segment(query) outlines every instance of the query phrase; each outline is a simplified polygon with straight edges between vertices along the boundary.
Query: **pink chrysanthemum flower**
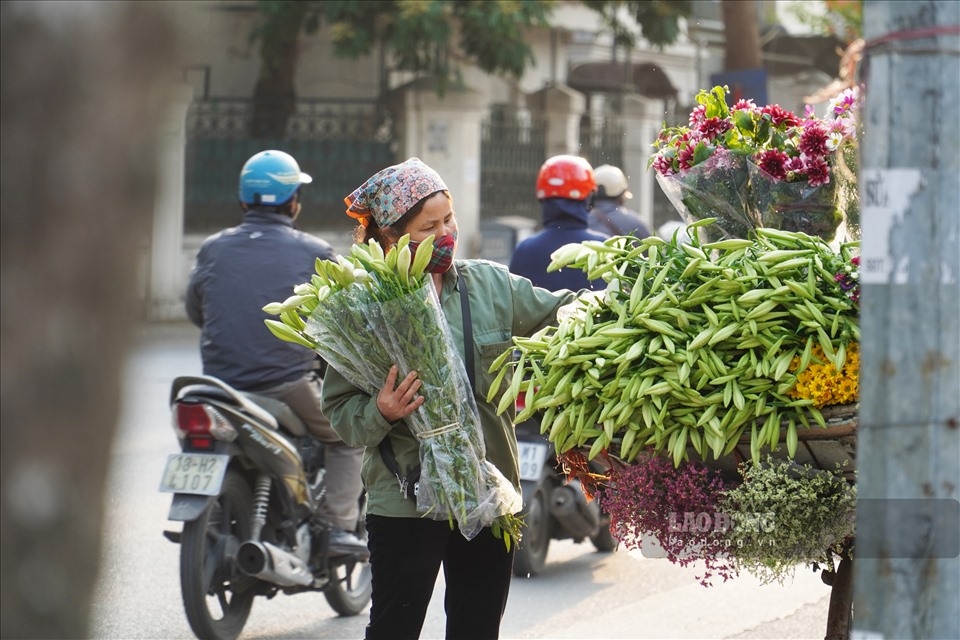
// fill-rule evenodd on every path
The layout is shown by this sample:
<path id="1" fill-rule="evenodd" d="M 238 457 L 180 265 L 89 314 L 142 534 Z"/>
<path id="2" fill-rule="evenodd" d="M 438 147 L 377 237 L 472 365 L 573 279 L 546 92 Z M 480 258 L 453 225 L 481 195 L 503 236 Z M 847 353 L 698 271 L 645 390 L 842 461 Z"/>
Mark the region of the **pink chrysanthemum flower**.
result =
<path id="1" fill-rule="evenodd" d="M 759 109 L 752 99 L 740 99 L 731 107 L 731 111 L 741 111 L 754 112 L 759 110 Z"/>
<path id="2" fill-rule="evenodd" d="M 853 87 L 845 90 L 842 93 L 830 100 L 829 109 L 837 116 L 843 115 L 855 110 L 857 106 L 859 97 L 859 87 Z"/>
<path id="3" fill-rule="evenodd" d="M 830 172 L 828 163 L 823 157 L 811 157 L 803 156 L 804 166 L 808 181 L 811 188 L 830 183 Z"/>
<path id="4" fill-rule="evenodd" d="M 799 157 L 789 157 L 784 163 L 784 169 L 787 181 L 794 181 L 804 177 L 805 173 L 805 168 L 803 160 Z"/>
<path id="5" fill-rule="evenodd" d="M 856 121 L 851 117 L 839 117 L 829 122 L 828 127 L 831 133 L 834 132 L 839 132 L 846 138 L 852 139 L 856 138 Z"/>
<path id="6" fill-rule="evenodd" d="M 828 134 L 823 125 L 816 121 L 806 121 L 800 137 L 799 146 L 800 153 L 810 156 L 822 156 L 828 154 L 827 140 Z"/>
<path id="7" fill-rule="evenodd" d="M 694 153 L 696 148 L 696 143 L 690 142 L 678 149 L 677 158 L 678 165 L 681 170 L 688 169 L 693 166 Z"/>
<path id="8" fill-rule="evenodd" d="M 659 174 L 666 176 L 672 175 L 675 173 L 673 168 L 672 159 L 666 156 L 662 153 L 657 153 L 654 159 L 652 166 Z"/>
<path id="9" fill-rule="evenodd" d="M 769 115 L 773 124 L 777 126 L 783 125 L 788 126 L 798 126 L 800 122 L 796 115 L 789 111 L 784 109 L 778 104 L 764 106 L 761 110 L 762 114 Z"/>
<path id="10" fill-rule="evenodd" d="M 762 152 L 756 157 L 759 167 L 766 173 L 780 180 L 785 180 L 787 176 L 785 167 L 788 157 L 784 152 L 775 149 Z"/>
<path id="11" fill-rule="evenodd" d="M 698 129 L 704 138 L 711 141 L 733 128 L 733 124 L 729 121 L 715 117 L 704 120 L 699 124 Z"/>
<path id="12" fill-rule="evenodd" d="M 688 122 L 690 127 L 696 127 L 706 119 L 705 116 L 706 107 L 703 105 L 698 105 L 691 111 Z"/>
<path id="13" fill-rule="evenodd" d="M 802 172 L 804 167 L 803 159 L 798 156 L 794 156 L 788 158 L 784 164 L 785 170 L 789 171 L 798 172 Z"/>

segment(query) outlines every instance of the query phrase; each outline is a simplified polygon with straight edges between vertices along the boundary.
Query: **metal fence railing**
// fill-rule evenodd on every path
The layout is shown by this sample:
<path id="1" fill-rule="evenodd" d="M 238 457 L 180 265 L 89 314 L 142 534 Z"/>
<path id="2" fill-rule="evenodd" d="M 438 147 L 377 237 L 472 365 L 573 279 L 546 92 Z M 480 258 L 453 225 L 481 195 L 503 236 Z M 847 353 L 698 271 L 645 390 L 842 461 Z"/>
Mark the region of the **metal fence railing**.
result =
<path id="1" fill-rule="evenodd" d="M 616 119 L 609 117 L 586 117 L 581 120 L 580 135 L 581 153 L 595 168 L 602 165 L 607 164 L 623 168 L 623 148 L 625 132 L 622 124 Z"/>
<path id="2" fill-rule="evenodd" d="M 394 162 L 392 122 L 375 101 L 298 101 L 294 112 L 288 119 L 285 134 L 281 137 L 249 137 L 253 101 L 237 99 L 210 99 L 194 102 L 188 111 L 185 169 L 185 232 L 202 234 L 239 223 L 242 216 L 237 197 L 238 178 L 241 167 L 250 156 L 264 149 L 280 149 L 294 156 L 302 169 L 313 177 L 313 182 L 302 191 L 304 212 L 298 222 L 302 228 L 331 229 L 352 227 L 356 222 L 344 215 L 343 198 L 372 174 Z"/>
<path id="3" fill-rule="evenodd" d="M 483 122 L 481 133 L 481 172 L 480 203 L 481 221 L 503 216 L 521 216 L 540 222 L 540 207 L 536 197 L 536 181 L 539 170 L 546 158 L 546 127 L 544 121 L 522 114 L 505 117 L 495 111 L 492 116 Z"/>

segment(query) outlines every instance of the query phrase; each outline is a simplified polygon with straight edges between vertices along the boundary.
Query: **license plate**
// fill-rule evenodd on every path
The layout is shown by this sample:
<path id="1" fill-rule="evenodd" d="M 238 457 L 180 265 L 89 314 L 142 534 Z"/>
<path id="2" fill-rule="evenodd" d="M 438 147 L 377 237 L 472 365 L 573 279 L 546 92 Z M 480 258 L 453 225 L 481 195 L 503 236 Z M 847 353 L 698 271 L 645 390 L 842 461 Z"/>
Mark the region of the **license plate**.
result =
<path id="1" fill-rule="evenodd" d="M 546 455 L 547 444 L 540 443 L 518 442 L 520 478 L 522 480 L 540 480 Z"/>
<path id="2" fill-rule="evenodd" d="M 229 455 L 211 454 L 172 454 L 168 458 L 160 486 L 160 492 L 186 493 L 212 496 L 217 495 L 220 491 L 229 459 Z"/>

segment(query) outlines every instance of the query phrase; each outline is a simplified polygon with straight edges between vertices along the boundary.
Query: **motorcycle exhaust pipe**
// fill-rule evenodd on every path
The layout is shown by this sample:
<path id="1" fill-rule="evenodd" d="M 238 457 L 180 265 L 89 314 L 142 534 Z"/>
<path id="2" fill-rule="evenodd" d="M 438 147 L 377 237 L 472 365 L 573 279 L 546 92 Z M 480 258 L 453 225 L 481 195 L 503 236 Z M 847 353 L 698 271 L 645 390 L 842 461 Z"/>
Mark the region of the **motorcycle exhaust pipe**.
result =
<path id="1" fill-rule="evenodd" d="M 582 538 L 594 535 L 598 530 L 600 520 L 599 515 L 599 510 L 595 504 L 588 503 L 578 481 L 573 481 L 569 484 L 555 487 L 550 496 L 549 510 L 561 525 L 574 538 Z"/>
<path id="2" fill-rule="evenodd" d="M 240 545 L 237 555 L 238 564 L 241 570 L 246 574 L 283 587 L 302 586 L 308 586 L 312 584 L 314 579 L 306 563 L 294 555 L 267 542 L 248 541 Z"/>

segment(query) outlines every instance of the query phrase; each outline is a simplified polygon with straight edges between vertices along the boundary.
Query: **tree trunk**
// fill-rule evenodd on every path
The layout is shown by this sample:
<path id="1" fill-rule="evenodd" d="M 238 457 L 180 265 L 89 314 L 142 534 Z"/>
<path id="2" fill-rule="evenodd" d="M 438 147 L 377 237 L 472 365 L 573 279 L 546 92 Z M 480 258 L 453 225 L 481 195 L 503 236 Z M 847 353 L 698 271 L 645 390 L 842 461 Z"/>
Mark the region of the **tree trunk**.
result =
<path id="1" fill-rule="evenodd" d="M 253 110 L 250 127 L 250 136 L 256 138 L 281 138 L 285 135 L 289 118 L 295 112 L 296 106 L 295 78 L 300 49 L 299 36 L 307 10 L 307 2 L 287 2 L 276 3 L 273 15 L 269 18 L 261 34 L 260 67 L 253 97 Z"/>
<path id="2" fill-rule="evenodd" d="M 136 276 L 141 247 L 146 246 L 153 208 L 156 161 L 153 126 L 164 104 L 158 88 L 174 76 L 172 27 L 159 3 L 66 3 L 52 11 L 41 3 L 0 2 L 2 45 L 2 194 L 2 348 L 0 352 L 0 412 L 2 419 L 0 526 L 2 549 L 0 568 L 0 638 L 88 638 L 90 608 L 99 567 L 104 493 L 112 442 L 119 414 L 123 363 L 137 324 L 142 319 Z"/>
<path id="3" fill-rule="evenodd" d="M 752 0 L 722 0 L 722 13 L 724 25 L 725 43 L 725 70 L 729 71 L 753 69 L 760 69 L 763 65 L 760 42 L 756 3 Z"/>

